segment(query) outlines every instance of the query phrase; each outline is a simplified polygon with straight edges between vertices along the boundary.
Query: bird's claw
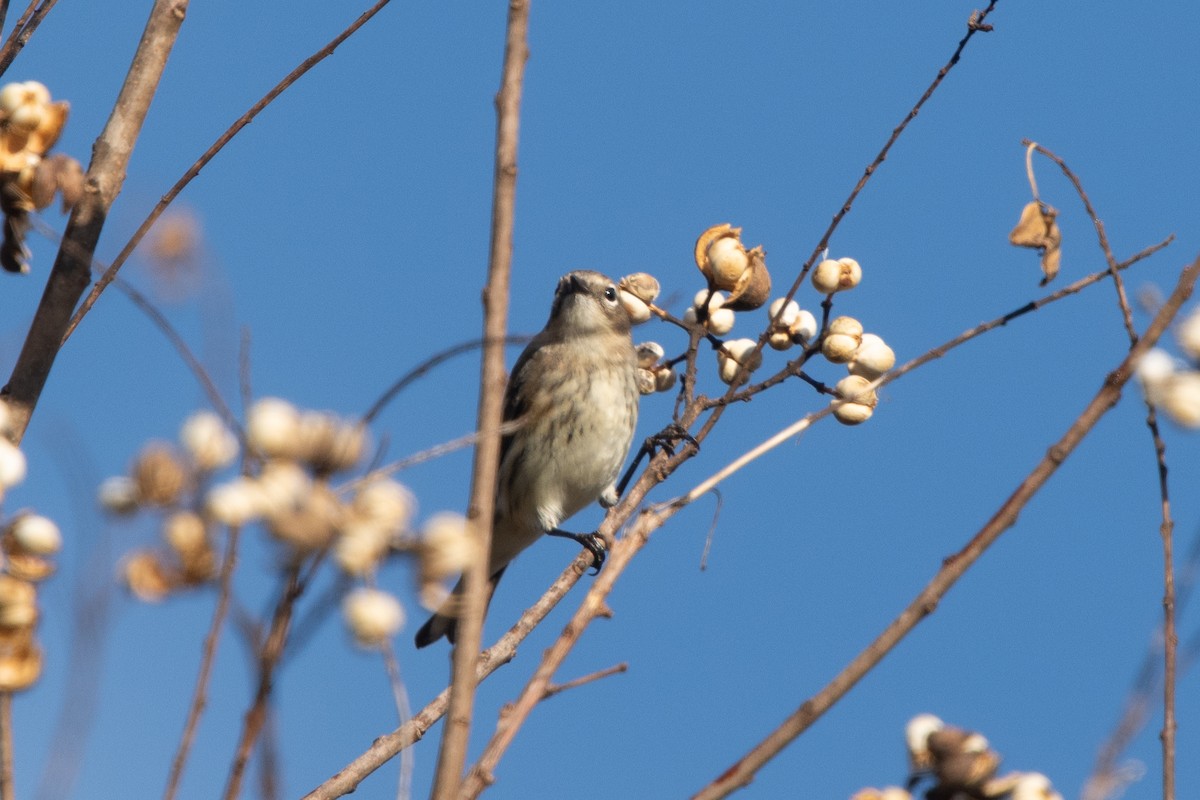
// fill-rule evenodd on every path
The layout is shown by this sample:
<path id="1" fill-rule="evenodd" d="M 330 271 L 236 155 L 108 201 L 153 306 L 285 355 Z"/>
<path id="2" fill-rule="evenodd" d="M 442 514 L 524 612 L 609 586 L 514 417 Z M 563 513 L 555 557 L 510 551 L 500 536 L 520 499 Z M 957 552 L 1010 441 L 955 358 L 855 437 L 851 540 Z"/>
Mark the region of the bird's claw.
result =
<path id="1" fill-rule="evenodd" d="M 585 534 L 578 534 L 556 529 L 548 532 L 548 535 L 571 539 L 589 551 L 593 558 L 593 569 L 591 574 L 598 574 L 605 561 L 607 553 L 607 547 L 605 539 L 598 533 L 594 532 Z"/>

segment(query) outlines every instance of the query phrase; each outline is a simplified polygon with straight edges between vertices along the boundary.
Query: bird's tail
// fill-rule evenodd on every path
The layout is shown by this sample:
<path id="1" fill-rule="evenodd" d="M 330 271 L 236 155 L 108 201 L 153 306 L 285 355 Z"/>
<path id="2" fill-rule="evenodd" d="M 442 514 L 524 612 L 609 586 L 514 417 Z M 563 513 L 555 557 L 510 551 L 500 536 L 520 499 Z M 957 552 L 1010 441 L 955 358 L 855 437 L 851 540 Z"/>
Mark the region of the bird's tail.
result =
<path id="1" fill-rule="evenodd" d="M 445 637 L 452 643 L 456 643 L 458 619 L 463 603 L 464 582 L 461 577 L 450 595 L 438 611 L 434 613 L 418 631 L 415 637 L 416 648 L 423 648 Z M 493 596 L 497 585 L 507 566 L 492 575 L 489 579 L 485 604 L 485 614 Z"/>

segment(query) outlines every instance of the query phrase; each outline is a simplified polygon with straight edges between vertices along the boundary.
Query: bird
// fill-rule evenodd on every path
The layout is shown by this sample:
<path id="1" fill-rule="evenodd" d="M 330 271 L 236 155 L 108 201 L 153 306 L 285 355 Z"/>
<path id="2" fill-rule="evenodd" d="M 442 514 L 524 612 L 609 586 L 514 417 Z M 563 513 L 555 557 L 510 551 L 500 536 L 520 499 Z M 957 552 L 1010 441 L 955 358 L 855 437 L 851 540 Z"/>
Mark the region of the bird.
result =
<path id="1" fill-rule="evenodd" d="M 596 500 L 608 508 L 619 500 L 615 482 L 629 452 L 638 416 L 637 356 L 631 338 L 632 319 L 623 305 L 617 285 L 605 275 L 591 270 L 576 270 L 559 279 L 547 323 L 519 355 L 506 385 L 503 420 L 518 423 L 501 441 L 488 572 L 488 603 L 511 560 L 545 534 L 572 538 L 592 551 L 598 569 L 605 553 L 595 534 L 574 534 L 558 529 L 560 524 Z M 448 599 L 415 634 L 418 649 L 445 637 L 454 644 L 463 589 L 461 578 Z"/>

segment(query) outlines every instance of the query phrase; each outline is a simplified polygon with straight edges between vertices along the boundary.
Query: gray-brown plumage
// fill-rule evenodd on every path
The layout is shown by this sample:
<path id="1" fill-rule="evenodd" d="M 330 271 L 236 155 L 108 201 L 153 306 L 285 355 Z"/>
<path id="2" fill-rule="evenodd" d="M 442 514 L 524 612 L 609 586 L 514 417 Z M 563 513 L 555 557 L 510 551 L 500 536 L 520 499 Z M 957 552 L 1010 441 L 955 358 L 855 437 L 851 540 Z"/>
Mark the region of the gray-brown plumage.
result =
<path id="1" fill-rule="evenodd" d="M 629 450 L 636 424 L 639 395 L 636 382 L 636 357 L 630 335 L 631 322 L 612 280 L 597 272 L 574 271 L 559 279 L 548 323 L 520 355 L 510 375 L 505 398 L 504 421 L 523 420 L 523 424 L 502 439 L 488 573 L 490 577 L 489 598 L 511 560 L 545 533 L 557 533 L 558 525 L 597 499 L 607 507 L 616 502 L 615 482 Z M 423 647 L 445 636 L 454 642 L 462 588 L 461 580 L 449 599 L 416 634 L 416 646 Z"/>

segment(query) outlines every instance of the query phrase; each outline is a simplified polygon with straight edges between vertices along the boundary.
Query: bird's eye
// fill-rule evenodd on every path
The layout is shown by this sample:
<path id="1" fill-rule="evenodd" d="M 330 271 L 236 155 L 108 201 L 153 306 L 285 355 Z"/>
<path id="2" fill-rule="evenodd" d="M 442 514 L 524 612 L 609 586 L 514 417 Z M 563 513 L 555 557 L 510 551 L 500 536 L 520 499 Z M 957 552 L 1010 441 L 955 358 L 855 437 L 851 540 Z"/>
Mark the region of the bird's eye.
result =
<path id="1" fill-rule="evenodd" d="M 610 285 L 605 289 L 604 296 L 607 301 L 611 302 L 615 302 L 617 298 L 617 291 L 615 287 Z"/>

